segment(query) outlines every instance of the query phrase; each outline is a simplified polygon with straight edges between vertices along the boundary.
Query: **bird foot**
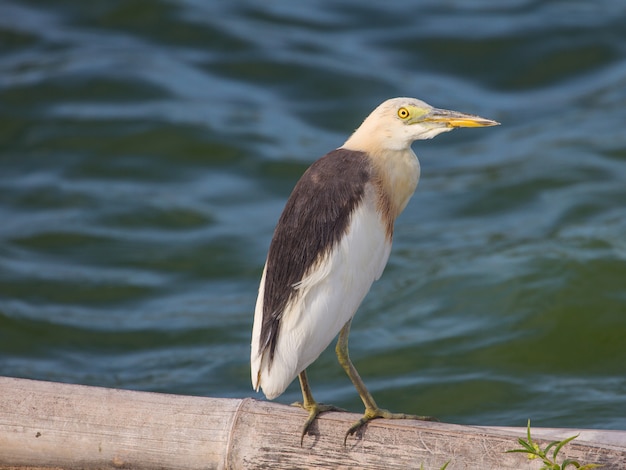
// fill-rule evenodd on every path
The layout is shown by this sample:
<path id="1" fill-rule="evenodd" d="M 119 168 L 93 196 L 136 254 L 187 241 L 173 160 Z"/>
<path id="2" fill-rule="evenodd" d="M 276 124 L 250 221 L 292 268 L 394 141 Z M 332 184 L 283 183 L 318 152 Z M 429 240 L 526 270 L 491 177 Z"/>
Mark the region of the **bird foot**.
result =
<path id="1" fill-rule="evenodd" d="M 320 403 L 315 402 L 306 404 L 300 402 L 291 403 L 293 407 L 294 406 L 299 407 L 310 413 L 302 429 L 301 434 L 301 447 L 303 444 L 303 440 L 313 422 L 319 414 L 330 411 L 336 411 L 345 412 L 346 410 L 332 405 L 328 405 Z"/>
<path id="2" fill-rule="evenodd" d="M 346 445 L 348 436 L 353 435 L 362 428 L 365 424 L 374 419 L 382 418 L 387 419 L 409 419 L 425 421 L 438 421 L 438 419 L 430 416 L 423 416 L 400 413 L 393 413 L 387 410 L 378 408 L 367 408 L 362 418 L 352 425 L 348 430 L 344 438 L 344 446 Z"/>

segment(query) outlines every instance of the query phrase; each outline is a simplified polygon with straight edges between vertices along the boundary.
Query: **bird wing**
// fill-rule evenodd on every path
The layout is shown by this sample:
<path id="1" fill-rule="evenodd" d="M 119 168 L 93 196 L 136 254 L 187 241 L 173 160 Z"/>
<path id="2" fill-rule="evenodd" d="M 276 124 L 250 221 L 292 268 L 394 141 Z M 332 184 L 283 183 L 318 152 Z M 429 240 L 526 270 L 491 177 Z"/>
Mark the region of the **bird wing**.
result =
<path id="1" fill-rule="evenodd" d="M 374 280 L 380 276 L 388 258 L 391 244 L 390 235 L 379 214 L 377 192 L 371 183 L 372 170 L 366 153 L 337 149 L 314 163 L 304 174 L 294 189 L 279 220 L 272 240 L 259 291 L 255 313 L 251 358 L 253 386 L 257 389 L 261 385 L 268 398 L 279 395 L 299 372 L 316 359 L 347 321 L 352 317 Z"/>

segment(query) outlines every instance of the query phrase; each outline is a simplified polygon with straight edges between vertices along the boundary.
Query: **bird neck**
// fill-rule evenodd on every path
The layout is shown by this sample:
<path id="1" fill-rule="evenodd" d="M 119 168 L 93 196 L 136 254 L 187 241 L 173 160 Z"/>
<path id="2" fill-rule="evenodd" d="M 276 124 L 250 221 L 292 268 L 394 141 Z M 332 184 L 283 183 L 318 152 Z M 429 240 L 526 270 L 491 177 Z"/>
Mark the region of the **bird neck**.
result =
<path id="1" fill-rule="evenodd" d="M 372 146 L 358 146 L 354 140 L 350 139 L 340 148 L 353 151 L 363 152 L 369 160 L 372 168 L 372 177 L 371 182 L 374 186 L 378 195 L 379 208 L 392 225 L 399 214 L 403 211 L 416 188 L 420 177 L 420 165 L 417 157 L 410 147 L 399 149 L 391 149 Z"/>
<path id="2" fill-rule="evenodd" d="M 393 220 L 402 212 L 416 188 L 420 174 L 420 167 L 419 162 L 411 147 L 412 140 L 399 138 L 393 131 L 381 125 L 380 121 L 367 118 L 363 123 L 341 147 L 350 150 L 361 151 L 368 155 L 374 171 L 374 183 L 377 187 L 381 205 Z"/>
<path id="3" fill-rule="evenodd" d="M 374 152 L 369 155 L 371 160 L 375 175 L 382 194 L 388 199 L 389 203 L 390 214 L 394 220 L 403 211 L 416 188 L 420 177 L 420 167 L 419 162 L 415 154 L 410 147 L 402 150 L 379 152 Z"/>

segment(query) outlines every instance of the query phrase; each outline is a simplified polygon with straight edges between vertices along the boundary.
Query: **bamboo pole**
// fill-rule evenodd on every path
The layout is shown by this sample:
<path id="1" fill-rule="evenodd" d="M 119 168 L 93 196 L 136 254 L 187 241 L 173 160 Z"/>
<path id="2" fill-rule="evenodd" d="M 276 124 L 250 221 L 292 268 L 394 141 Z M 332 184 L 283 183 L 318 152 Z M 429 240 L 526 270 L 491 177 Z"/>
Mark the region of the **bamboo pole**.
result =
<path id="1" fill-rule="evenodd" d="M 233 469 L 266 468 L 276 469 L 315 468 L 402 469 L 413 468 L 438 469 L 449 460 L 448 469 L 537 469 L 542 465 L 536 460 L 528 460 L 525 454 L 504 453 L 507 449 L 518 448 L 517 437 L 525 437 L 525 429 L 470 426 L 413 421 L 376 420 L 368 424 L 359 436 L 349 438 L 345 447 L 343 441 L 345 431 L 360 415 L 349 413 L 326 413 L 315 422 L 301 447 L 299 432 L 306 415 L 301 409 L 253 399 L 219 399 L 151 393 L 0 377 L 0 468 L 127 469 Z M 561 450 L 563 458 L 574 458 L 586 463 L 601 463 L 604 469 L 626 469 L 626 431 L 611 431 L 534 428 L 532 436 L 558 440 L 581 432 L 580 436 Z"/>

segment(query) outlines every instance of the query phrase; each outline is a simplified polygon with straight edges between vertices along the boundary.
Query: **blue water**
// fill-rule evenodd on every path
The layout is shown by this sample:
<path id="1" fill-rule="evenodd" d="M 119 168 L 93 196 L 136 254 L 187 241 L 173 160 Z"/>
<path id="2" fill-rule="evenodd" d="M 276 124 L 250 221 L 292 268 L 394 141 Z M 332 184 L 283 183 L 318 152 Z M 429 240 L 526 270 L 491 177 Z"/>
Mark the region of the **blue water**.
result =
<path id="1" fill-rule="evenodd" d="M 143 390 L 223 397 L 262 397 L 251 390 L 248 364 L 250 335 L 256 291 L 273 228 L 295 182 L 312 161 L 340 145 L 375 105 L 392 96 L 416 96 L 435 106 L 478 114 L 502 122 L 497 128 L 459 130 L 413 145 L 423 167 L 418 191 L 396 225 L 394 248 L 382 279 L 374 285 L 354 320 L 350 342 L 353 360 L 380 405 L 404 412 L 434 415 L 447 422 L 523 426 L 530 417 L 534 425 L 626 429 L 626 4 L 620 1 L 406 2 L 310 2 L 94 1 L 5 1 L 0 2 L 0 375 Z M 362 404 L 329 348 L 308 371 L 315 398 L 360 412 Z M 300 397 L 296 382 L 277 400 L 288 403 Z"/>

